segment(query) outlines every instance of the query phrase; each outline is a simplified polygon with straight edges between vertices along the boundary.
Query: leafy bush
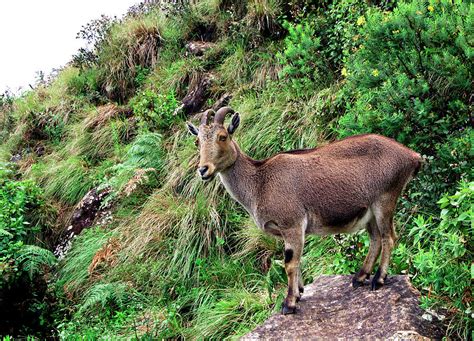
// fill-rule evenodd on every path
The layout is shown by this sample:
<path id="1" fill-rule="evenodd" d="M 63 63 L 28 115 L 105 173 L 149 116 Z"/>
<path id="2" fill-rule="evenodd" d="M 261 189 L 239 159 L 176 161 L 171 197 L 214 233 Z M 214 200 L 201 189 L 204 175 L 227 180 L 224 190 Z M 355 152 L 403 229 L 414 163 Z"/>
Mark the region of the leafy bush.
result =
<path id="1" fill-rule="evenodd" d="M 348 65 L 348 91 L 353 91 L 356 95 L 346 115 L 340 119 L 340 130 L 342 137 L 353 133 L 382 131 L 387 135 L 393 136 L 403 143 L 415 146 L 423 152 L 432 152 L 435 143 L 443 140 L 449 135 L 467 127 L 469 115 L 468 97 L 471 91 L 473 62 L 472 57 L 474 48 L 467 43 L 474 38 L 469 30 L 468 17 L 473 15 L 474 8 L 464 3 L 454 3 L 442 2 L 428 10 L 423 3 L 414 2 L 400 5 L 391 13 L 372 10 L 367 17 L 367 22 L 362 30 L 363 43 Z"/>
<path id="2" fill-rule="evenodd" d="M 474 63 L 474 49 L 470 43 L 474 37 L 471 22 L 474 15 L 474 7 L 466 3 L 443 1 L 427 6 L 425 2 L 402 3 L 392 12 L 384 12 L 374 9 L 367 11 L 366 22 L 360 30 L 361 43 L 347 65 L 347 83 L 343 90 L 348 99 L 346 113 L 339 119 L 336 129 L 340 137 L 361 133 L 375 132 L 390 136 L 424 154 L 434 158 L 434 162 L 428 162 L 429 179 L 422 183 L 429 187 L 434 182 L 452 184 L 459 180 L 462 174 L 472 165 L 466 164 L 466 148 L 456 149 L 449 148 L 460 144 L 470 145 L 469 138 L 472 134 L 470 126 L 472 106 L 469 102 L 472 90 Z M 442 186 L 432 191 L 430 199 L 433 203 L 447 188 Z M 424 191 L 420 185 L 416 192 Z"/>
<path id="3" fill-rule="evenodd" d="M 285 47 L 282 53 L 277 55 L 283 67 L 280 76 L 284 79 L 289 82 L 293 90 L 295 90 L 297 95 L 302 95 L 309 91 L 314 91 L 322 86 L 331 82 L 330 74 L 325 61 L 320 52 L 321 40 L 316 34 L 314 23 L 310 20 L 305 20 L 295 25 L 285 21 L 284 26 L 288 31 L 288 35 L 285 39 Z"/>
<path id="4" fill-rule="evenodd" d="M 342 68 L 343 64 L 354 51 L 359 44 L 361 37 L 358 33 L 360 26 L 365 24 L 365 19 L 364 14 L 367 10 L 368 6 L 366 2 L 355 0 L 345 0 L 343 1 L 335 1 L 330 3 L 327 10 L 314 19 L 315 23 L 316 31 L 321 39 L 321 52 L 325 59 L 330 62 L 332 69 L 336 70 Z"/>
<path id="5" fill-rule="evenodd" d="M 175 115 L 175 111 L 178 106 L 178 102 L 173 92 L 170 92 L 166 95 L 161 94 L 149 89 L 145 89 L 132 98 L 129 103 L 134 113 L 144 129 L 153 131 L 156 130 L 164 130 L 170 128 L 179 118 L 179 116 Z"/>
<path id="6" fill-rule="evenodd" d="M 85 48 L 80 48 L 76 54 L 72 58 L 73 65 L 82 69 L 91 68 L 96 65 L 98 58 L 97 54 L 109 33 L 112 26 L 118 20 L 115 18 L 111 18 L 103 14 L 100 18 L 94 19 L 82 26 L 80 31 L 76 34 L 76 39 L 82 39 L 86 41 L 87 45 Z"/>
<path id="7" fill-rule="evenodd" d="M 17 181 L 6 178 L 0 178 L 0 288 L 10 286 L 24 274 L 29 274 L 30 280 L 35 275 L 42 273 L 43 266 L 52 266 L 55 262 L 55 257 L 50 251 L 34 245 L 26 245 L 30 242 L 35 242 L 34 236 L 40 231 L 40 226 L 34 224 L 34 211 L 43 204 L 41 197 L 39 188 L 30 181 Z"/>
<path id="8" fill-rule="evenodd" d="M 150 73 L 150 69 L 145 67 L 138 66 L 136 67 L 135 86 L 138 88 L 140 88 L 145 82 L 147 78 L 147 77 Z"/>
<path id="9" fill-rule="evenodd" d="M 101 98 L 100 91 L 100 87 L 98 81 L 98 73 L 97 69 L 93 68 L 87 68 L 85 69 L 80 69 L 78 74 L 74 77 L 70 78 L 67 85 L 68 92 L 73 96 L 82 97 L 97 103 Z"/>
<path id="10" fill-rule="evenodd" d="M 472 275 L 472 265 L 474 258 L 470 244 L 474 229 L 473 225 L 474 217 L 473 205 L 474 199 L 474 182 L 461 181 L 455 194 L 445 194 L 438 202 L 441 209 L 439 218 L 429 217 L 418 215 L 414 220 L 414 225 L 409 232 L 407 240 L 403 242 L 402 249 L 406 249 L 409 262 L 413 265 L 414 283 L 431 294 L 424 298 L 424 306 L 444 306 L 450 314 L 449 319 L 454 319 L 456 323 L 450 323 L 448 333 L 457 336 L 462 339 L 467 339 L 469 330 L 472 330 L 471 308 L 469 300 Z"/>
<path id="11" fill-rule="evenodd" d="M 26 138 L 36 140 L 41 140 L 45 139 L 57 144 L 61 141 L 64 132 L 65 124 L 65 117 L 64 113 L 53 110 L 46 110 L 42 112 L 31 112 L 27 119 L 30 125 L 30 128 L 28 132 Z"/>

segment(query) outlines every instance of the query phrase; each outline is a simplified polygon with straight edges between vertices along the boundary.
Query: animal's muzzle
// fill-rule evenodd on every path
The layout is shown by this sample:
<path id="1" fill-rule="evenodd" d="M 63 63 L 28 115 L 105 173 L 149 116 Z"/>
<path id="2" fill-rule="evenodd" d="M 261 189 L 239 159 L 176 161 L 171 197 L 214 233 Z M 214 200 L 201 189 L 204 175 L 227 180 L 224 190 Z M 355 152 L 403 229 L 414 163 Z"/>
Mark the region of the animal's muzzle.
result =
<path id="1" fill-rule="evenodd" d="M 198 169 L 198 173 L 202 180 L 206 181 L 211 180 L 214 176 L 215 175 L 213 169 L 213 167 L 209 167 L 208 165 L 203 165 L 205 166 L 200 166 Z"/>
<path id="2" fill-rule="evenodd" d="M 204 167 L 200 167 L 199 166 L 198 171 L 201 177 L 203 177 L 207 172 L 209 168 L 207 167 L 209 166 L 202 166 Z"/>

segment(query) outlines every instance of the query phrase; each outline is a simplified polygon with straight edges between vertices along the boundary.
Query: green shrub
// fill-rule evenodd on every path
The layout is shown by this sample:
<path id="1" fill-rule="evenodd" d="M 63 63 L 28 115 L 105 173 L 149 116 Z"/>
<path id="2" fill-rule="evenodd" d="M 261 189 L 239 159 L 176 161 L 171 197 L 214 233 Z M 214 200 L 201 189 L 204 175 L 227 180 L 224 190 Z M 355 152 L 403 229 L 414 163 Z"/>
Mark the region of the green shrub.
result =
<path id="1" fill-rule="evenodd" d="M 473 39 L 473 32 L 469 32 L 468 17 L 473 15 L 474 7 L 461 2 L 453 4 L 443 1 L 428 10 L 424 2 L 402 3 L 391 13 L 372 10 L 368 12 L 367 21 L 361 32 L 363 38 L 357 52 L 348 64 L 348 75 L 347 90 L 355 94 L 354 100 L 348 109 L 348 113 L 340 119 L 339 129 L 341 136 L 364 132 L 381 132 L 394 137 L 401 142 L 413 146 L 426 153 L 433 152 L 435 143 L 442 141 L 451 134 L 468 126 L 469 110 L 468 98 L 471 91 L 474 49 L 467 42 Z"/>
<path id="2" fill-rule="evenodd" d="M 24 274 L 28 274 L 30 279 L 43 272 L 43 266 L 50 266 L 54 264 L 56 259 L 50 251 L 35 245 L 28 245 L 28 243 L 35 243 L 36 236 L 42 227 L 34 224 L 35 216 L 35 212 L 43 203 L 39 188 L 30 181 L 17 181 L 6 178 L 0 178 L 0 288 L 9 286 L 13 284 Z"/>
<path id="3" fill-rule="evenodd" d="M 279 77 L 287 81 L 298 96 L 321 87 L 322 85 L 330 83 L 331 79 L 327 67 L 326 63 L 320 52 L 320 39 L 316 34 L 314 23 L 308 19 L 298 24 L 284 23 L 284 27 L 288 30 L 288 35 L 285 39 L 285 46 L 283 52 L 277 55 L 283 67 Z"/>
<path id="4" fill-rule="evenodd" d="M 137 66 L 136 68 L 135 83 L 136 88 L 140 88 L 145 82 L 147 78 L 147 77 L 150 73 L 150 69 L 146 67 Z"/>
<path id="5" fill-rule="evenodd" d="M 142 127 L 146 130 L 162 130 L 169 129 L 180 117 L 175 114 L 175 111 L 178 105 L 178 101 L 175 97 L 173 92 L 170 92 L 166 95 L 161 94 L 149 89 L 145 89 L 132 98 L 129 103 L 134 113 L 137 117 Z"/>
<path id="6" fill-rule="evenodd" d="M 472 132 L 469 128 L 472 108 L 469 99 L 472 89 L 474 62 L 474 49 L 471 43 L 474 38 L 471 22 L 474 15 L 474 6 L 465 3 L 443 1 L 432 5 L 425 2 L 402 3 L 392 12 L 384 12 L 374 9 L 368 11 L 366 17 L 367 22 L 362 26 L 360 44 L 347 66 L 347 83 L 342 91 L 347 99 L 346 113 L 339 118 L 336 130 L 340 137 L 361 133 L 379 133 L 393 138 L 434 159 L 425 169 L 430 176 L 421 183 L 415 181 L 414 187 L 416 192 L 425 192 L 424 186 L 431 187 L 429 202 L 434 202 L 448 187 L 432 188 L 433 182 L 438 185 L 455 183 L 472 165 L 467 162 L 466 154 Z"/>
<path id="7" fill-rule="evenodd" d="M 27 119 L 30 125 L 29 131 L 27 133 L 27 138 L 34 140 L 48 140 L 57 145 L 61 140 L 63 136 L 65 127 L 65 113 L 60 111 L 52 110 L 46 110 L 42 112 L 31 112 Z"/>
<path id="8" fill-rule="evenodd" d="M 111 18 L 105 15 L 101 15 L 101 17 L 90 21 L 81 27 L 81 30 L 77 33 L 76 38 L 85 40 L 88 45 L 84 48 L 80 48 L 74 56 L 73 54 L 72 62 L 74 66 L 83 69 L 91 68 L 95 66 L 98 58 L 97 54 L 102 45 L 110 32 L 112 25 L 118 21 L 115 17 Z"/>
<path id="9" fill-rule="evenodd" d="M 365 19 L 364 14 L 367 10 L 368 6 L 366 2 L 355 0 L 345 0 L 341 1 L 335 1 L 330 3 L 327 10 L 318 15 L 315 19 L 315 23 L 316 31 L 321 39 L 321 52 L 325 59 L 329 61 L 333 70 L 341 69 L 344 63 L 360 43 L 359 27 L 365 23 Z"/>
<path id="10" fill-rule="evenodd" d="M 458 189 L 453 195 L 445 194 L 438 202 L 441 209 L 439 218 L 425 217 L 421 215 L 417 216 L 408 235 L 407 242 L 403 244 L 408 248 L 409 262 L 413 265 L 414 283 L 431 294 L 424 298 L 424 306 L 443 306 L 452 312 L 450 318 L 451 322 L 448 329 L 448 334 L 457 336 L 462 339 L 467 339 L 473 326 L 470 309 L 471 308 L 469 300 L 472 276 L 472 265 L 474 261 L 474 255 L 472 251 L 472 237 L 474 233 L 474 182 L 463 181 L 459 185 Z"/>
<path id="11" fill-rule="evenodd" d="M 70 94 L 77 97 L 84 98 L 90 101 L 95 102 L 99 102 L 101 98 L 100 91 L 100 87 L 98 81 L 98 73 L 97 69 L 93 68 L 88 68 L 84 69 L 80 69 L 78 74 L 68 80 L 67 89 Z"/>

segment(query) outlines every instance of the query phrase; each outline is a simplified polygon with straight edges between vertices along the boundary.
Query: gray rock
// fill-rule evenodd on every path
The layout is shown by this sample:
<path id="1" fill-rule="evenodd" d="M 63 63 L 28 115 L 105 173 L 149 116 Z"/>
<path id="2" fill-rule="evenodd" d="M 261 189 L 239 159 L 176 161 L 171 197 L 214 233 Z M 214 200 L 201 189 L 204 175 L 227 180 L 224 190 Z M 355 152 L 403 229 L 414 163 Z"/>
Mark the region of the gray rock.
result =
<path id="1" fill-rule="evenodd" d="M 216 45 L 215 43 L 203 41 L 192 41 L 188 43 L 187 43 L 185 47 L 192 54 L 198 56 L 202 56 L 205 52 L 206 51 L 210 49 Z"/>
<path id="2" fill-rule="evenodd" d="M 113 191 L 109 186 L 100 190 L 96 188 L 94 188 L 87 193 L 76 206 L 72 214 L 70 224 L 65 231 L 66 232 L 55 247 L 54 253 L 59 259 L 63 259 L 69 250 L 70 248 L 72 239 L 81 233 L 86 228 L 90 227 L 96 220 L 100 219 L 109 214 L 110 203 L 104 206 L 104 199 Z"/>
<path id="3" fill-rule="evenodd" d="M 324 339 L 328 340 L 341 339 L 372 339 L 413 340 L 440 339 L 444 334 L 438 323 L 429 321 L 422 317 L 426 312 L 419 307 L 419 293 L 411 284 L 407 276 L 392 276 L 388 278 L 385 286 L 376 291 L 370 291 L 369 285 L 353 289 L 351 285 L 351 276 L 335 275 L 331 276 L 320 276 L 311 284 L 306 286 L 304 294 L 295 315 L 287 315 L 275 314 L 249 334 L 245 335 L 241 340 L 269 340 L 294 339 L 307 340 Z"/>

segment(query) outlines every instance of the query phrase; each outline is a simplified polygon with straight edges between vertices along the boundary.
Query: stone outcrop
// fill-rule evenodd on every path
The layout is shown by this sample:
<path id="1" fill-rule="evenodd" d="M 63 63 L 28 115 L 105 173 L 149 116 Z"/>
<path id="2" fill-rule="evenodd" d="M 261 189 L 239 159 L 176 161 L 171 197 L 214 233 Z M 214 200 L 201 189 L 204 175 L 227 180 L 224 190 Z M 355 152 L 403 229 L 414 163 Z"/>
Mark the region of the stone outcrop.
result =
<path id="1" fill-rule="evenodd" d="M 72 239 L 81 233 L 86 228 L 90 227 L 94 222 L 99 220 L 101 225 L 111 219 L 110 206 L 110 201 L 108 204 L 104 205 L 105 198 L 111 193 L 112 189 L 108 187 L 100 190 L 96 188 L 90 190 L 76 206 L 72 214 L 70 224 L 67 229 L 65 234 L 55 248 L 54 254 L 60 259 L 64 258 L 71 245 Z"/>
<path id="2" fill-rule="evenodd" d="M 209 89 L 211 85 L 214 80 L 214 76 L 209 73 L 199 73 L 190 80 L 188 91 L 182 100 L 182 104 L 178 107 L 177 111 L 179 110 L 183 111 L 187 115 L 189 115 L 200 111 L 205 102 L 209 96 Z"/>
<path id="3" fill-rule="evenodd" d="M 333 276 L 320 276 L 311 284 L 306 286 L 304 294 L 295 315 L 282 315 L 278 313 L 274 315 L 253 331 L 242 338 L 242 340 L 273 340 L 292 339 L 309 340 L 322 339 L 333 340 L 337 339 L 358 340 L 388 339 L 395 340 L 418 340 L 439 339 L 444 335 L 435 318 L 427 320 L 425 311 L 419 307 L 419 293 L 411 284 L 407 276 L 393 276 L 388 278 L 385 286 L 376 291 L 371 291 L 369 285 L 353 289 L 350 276 L 335 275 Z"/>
<path id="4" fill-rule="evenodd" d="M 185 47 L 190 54 L 197 56 L 201 56 L 208 50 L 216 46 L 216 44 L 211 42 L 203 41 L 192 41 L 188 43 L 187 43 Z"/>

